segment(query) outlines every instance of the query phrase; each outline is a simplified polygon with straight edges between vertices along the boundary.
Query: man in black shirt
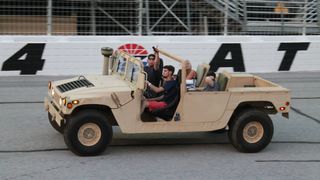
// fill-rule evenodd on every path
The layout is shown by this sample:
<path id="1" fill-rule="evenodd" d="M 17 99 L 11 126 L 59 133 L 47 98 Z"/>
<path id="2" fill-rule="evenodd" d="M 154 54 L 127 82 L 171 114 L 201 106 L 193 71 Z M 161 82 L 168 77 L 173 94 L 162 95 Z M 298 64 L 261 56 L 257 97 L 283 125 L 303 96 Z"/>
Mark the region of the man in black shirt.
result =
<path id="1" fill-rule="evenodd" d="M 163 78 L 163 85 L 159 87 L 154 86 L 151 82 L 147 82 L 148 87 L 154 92 L 158 93 L 163 92 L 163 95 L 155 98 L 149 99 L 146 100 L 143 105 L 143 108 L 148 108 L 150 112 L 151 111 L 161 108 L 165 107 L 173 101 L 178 94 L 177 87 L 178 83 L 174 78 L 173 80 L 174 67 L 170 65 L 167 65 L 163 67 L 163 74 L 162 72 Z"/>
<path id="2" fill-rule="evenodd" d="M 147 81 L 151 83 L 153 85 L 157 87 L 159 87 L 160 82 L 161 78 L 162 69 L 160 64 L 161 64 L 159 56 L 159 53 L 157 48 L 153 48 L 154 50 L 154 54 L 150 54 L 148 55 L 147 66 L 144 67 L 144 70 L 147 74 Z M 146 92 L 144 94 L 145 97 L 148 98 L 156 97 L 157 95 L 158 94 L 150 90 L 150 88 L 147 88 Z"/>

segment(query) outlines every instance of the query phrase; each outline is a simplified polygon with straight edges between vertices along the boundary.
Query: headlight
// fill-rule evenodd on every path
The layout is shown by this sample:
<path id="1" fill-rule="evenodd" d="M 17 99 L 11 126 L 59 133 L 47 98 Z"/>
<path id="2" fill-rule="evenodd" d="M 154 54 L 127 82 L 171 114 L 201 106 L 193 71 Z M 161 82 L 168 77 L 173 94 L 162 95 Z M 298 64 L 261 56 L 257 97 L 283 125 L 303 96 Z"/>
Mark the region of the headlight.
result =
<path id="1" fill-rule="evenodd" d="M 59 100 L 59 105 L 62 106 L 63 100 L 61 97 Z"/>
<path id="2" fill-rule="evenodd" d="M 67 103 L 67 102 L 66 98 L 60 98 L 59 100 L 59 104 L 60 106 L 68 104 Z"/>
<path id="3" fill-rule="evenodd" d="M 54 89 L 51 89 L 51 95 L 54 96 L 55 92 L 54 93 Z"/>
<path id="4" fill-rule="evenodd" d="M 48 84 L 48 89 L 51 89 L 52 85 L 51 81 L 49 81 Z"/>

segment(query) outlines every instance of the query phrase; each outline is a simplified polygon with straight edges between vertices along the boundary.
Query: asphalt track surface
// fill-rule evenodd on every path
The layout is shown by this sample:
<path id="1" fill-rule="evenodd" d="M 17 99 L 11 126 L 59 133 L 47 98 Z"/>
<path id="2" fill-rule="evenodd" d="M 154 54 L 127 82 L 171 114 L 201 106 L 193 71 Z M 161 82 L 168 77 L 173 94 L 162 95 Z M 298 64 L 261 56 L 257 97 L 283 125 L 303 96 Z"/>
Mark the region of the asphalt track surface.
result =
<path id="1" fill-rule="evenodd" d="M 38 76 L 0 77 L 0 179 L 292 179 L 320 179 L 320 170 L 320 72 L 288 72 L 282 73 L 258 74 L 266 78 L 292 90 L 292 108 L 289 121 L 279 115 L 271 116 L 274 123 L 275 131 L 271 144 L 261 152 L 252 154 L 240 153 L 235 150 L 229 142 L 226 133 L 181 133 L 159 134 L 127 135 L 123 134 L 116 127 L 112 144 L 103 155 L 92 157 L 80 157 L 71 153 L 65 146 L 62 135 L 57 132 L 49 125 L 46 112 L 43 107 L 43 98 L 47 92 L 47 80 L 63 79 L 63 76 Z"/>

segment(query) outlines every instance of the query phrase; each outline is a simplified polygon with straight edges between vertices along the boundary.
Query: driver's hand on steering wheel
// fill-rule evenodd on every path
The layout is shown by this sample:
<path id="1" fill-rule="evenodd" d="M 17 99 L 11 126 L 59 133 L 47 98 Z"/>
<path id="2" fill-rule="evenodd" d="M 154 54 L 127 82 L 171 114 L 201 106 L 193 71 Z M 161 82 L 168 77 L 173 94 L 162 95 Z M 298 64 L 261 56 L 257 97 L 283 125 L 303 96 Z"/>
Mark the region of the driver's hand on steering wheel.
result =
<path id="1" fill-rule="evenodd" d="M 149 87 L 150 87 L 151 83 L 148 81 L 144 81 L 146 82 L 146 86 Z"/>

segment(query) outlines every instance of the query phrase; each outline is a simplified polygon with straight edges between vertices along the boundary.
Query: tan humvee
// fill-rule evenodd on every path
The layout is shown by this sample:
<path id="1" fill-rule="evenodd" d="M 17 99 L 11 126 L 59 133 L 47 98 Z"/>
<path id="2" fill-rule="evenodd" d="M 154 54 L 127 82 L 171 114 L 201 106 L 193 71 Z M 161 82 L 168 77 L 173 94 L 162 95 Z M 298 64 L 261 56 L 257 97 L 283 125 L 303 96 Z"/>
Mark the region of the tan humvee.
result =
<path id="1" fill-rule="evenodd" d="M 45 98 L 45 108 L 48 112 L 50 124 L 64 136 L 65 143 L 71 151 L 79 155 L 96 155 L 104 151 L 112 139 L 112 126 L 119 126 L 123 133 L 153 133 L 211 131 L 227 129 L 231 143 L 236 149 L 242 152 L 257 152 L 263 149 L 270 143 L 273 133 L 273 124 L 268 114 L 282 113 L 283 116 L 288 118 L 288 114 L 290 107 L 290 90 L 254 75 L 243 73 L 231 73 L 223 72 L 218 74 L 217 82 L 220 86 L 219 91 L 203 91 L 203 81 L 209 65 L 202 64 L 197 67 L 198 77 L 196 87 L 188 89 L 186 85 L 186 78 L 185 60 L 159 49 L 159 53 L 181 64 L 181 77 L 177 77 L 180 83 L 179 96 L 165 108 L 152 112 L 144 112 L 141 106 L 145 89 L 146 74 L 143 70 L 143 65 L 141 61 L 122 51 L 114 51 L 110 48 L 103 48 L 102 53 L 105 57 L 103 75 L 95 75 L 81 76 L 69 79 L 49 83 L 48 97 Z"/>

